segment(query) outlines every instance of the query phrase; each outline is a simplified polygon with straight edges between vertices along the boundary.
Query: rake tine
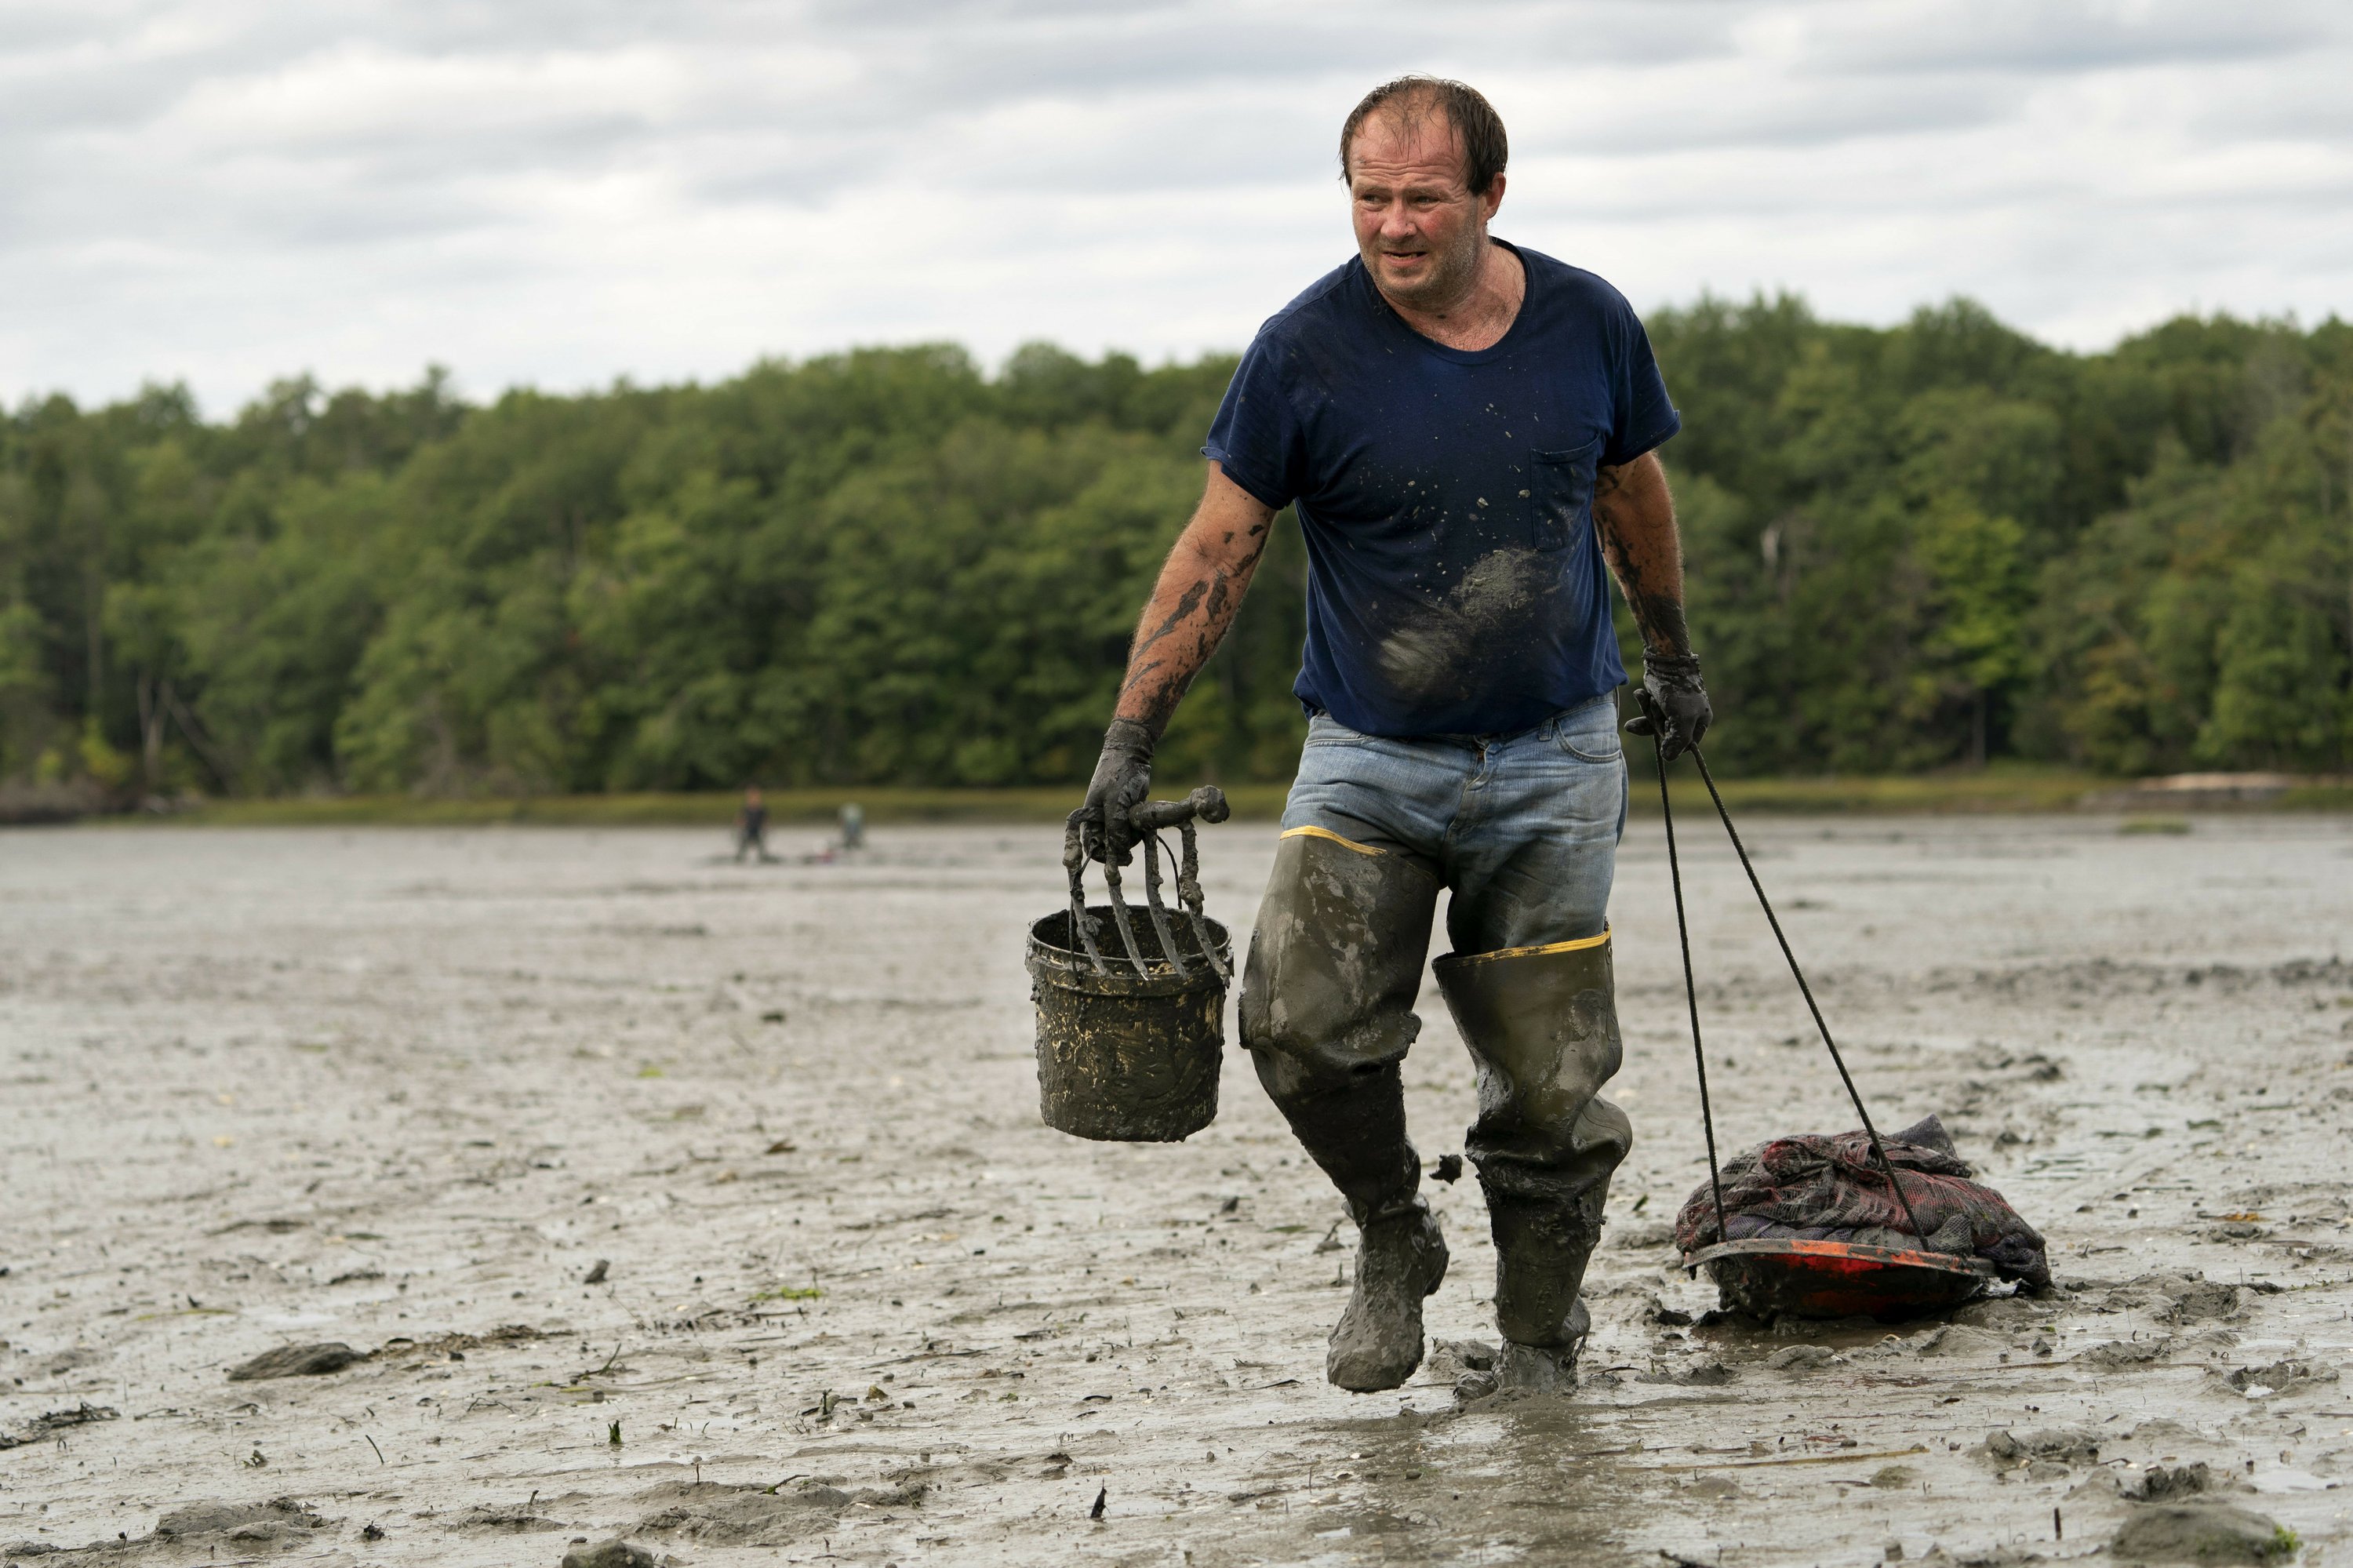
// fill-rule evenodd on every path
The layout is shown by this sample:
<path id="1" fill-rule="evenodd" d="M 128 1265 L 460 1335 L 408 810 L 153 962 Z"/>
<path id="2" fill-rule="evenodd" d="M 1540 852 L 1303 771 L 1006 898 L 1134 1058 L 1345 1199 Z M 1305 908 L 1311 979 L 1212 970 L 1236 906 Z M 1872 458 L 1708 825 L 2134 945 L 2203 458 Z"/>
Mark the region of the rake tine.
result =
<path id="1" fill-rule="evenodd" d="M 1206 923 L 1203 891 L 1198 879 L 1198 838 L 1191 820 L 1180 823 L 1181 857 L 1177 878 L 1180 901 L 1186 910 L 1203 957 L 1220 980 L 1230 981 L 1231 976 L 1226 965 L 1220 961 Z"/>
<path id="2" fill-rule="evenodd" d="M 1128 956 L 1140 975 L 1148 976 L 1150 972 L 1136 943 L 1128 909 L 1124 898 L 1118 867 L 1107 857 L 1103 863 L 1110 906 Z"/>
<path id="3" fill-rule="evenodd" d="M 1188 978 L 1188 969 L 1178 950 L 1161 895 L 1157 832 L 1146 832 L 1143 839 L 1146 900 L 1153 925 L 1165 956 L 1179 979 Z"/>
<path id="4" fill-rule="evenodd" d="M 1095 922 L 1085 907 L 1082 881 L 1074 875 L 1072 880 L 1071 902 L 1071 920 L 1073 932 L 1081 942 L 1096 972 L 1107 976 L 1110 970 L 1099 949 L 1094 932 Z"/>

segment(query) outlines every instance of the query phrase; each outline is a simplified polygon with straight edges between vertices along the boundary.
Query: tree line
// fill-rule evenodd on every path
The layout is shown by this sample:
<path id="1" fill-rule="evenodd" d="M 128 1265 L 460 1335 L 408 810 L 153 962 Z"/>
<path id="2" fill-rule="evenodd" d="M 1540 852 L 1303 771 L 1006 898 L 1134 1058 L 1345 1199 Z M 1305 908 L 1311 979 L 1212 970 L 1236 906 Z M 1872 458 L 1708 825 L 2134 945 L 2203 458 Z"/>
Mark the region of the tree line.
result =
<path id="1" fill-rule="evenodd" d="M 111 794 L 579 791 L 772 785 L 1078 783 L 1091 767 L 1139 604 L 1200 487 L 1199 441 L 1234 365 L 1229 355 L 1149 369 L 1117 353 L 1092 363 L 1038 344 L 989 375 L 953 345 L 873 349 L 757 366 L 725 383 L 462 401 L 441 374 L 384 396 L 288 380 L 226 421 L 207 421 L 179 387 L 88 410 L 52 396 L 0 417 L 0 782 L 82 786 Z M 1733 773 L 1900 772 L 2028 758 L 2130 775 L 2204 767 L 2346 770 L 2353 737 L 2353 327 L 2184 316 L 2095 355 L 2052 349 L 1957 301 L 1885 330 L 1826 322 L 1790 296 L 1665 310 L 1648 323 L 1685 428 L 1663 451 L 1685 529 L 1692 620 L 1722 719 L 1710 755 Z M 1303 724 L 1289 691 L 1303 635 L 1303 553 L 1286 518 L 1232 634 L 1189 696 L 1164 747 L 1164 776 L 1277 780 L 1292 769 Z"/>

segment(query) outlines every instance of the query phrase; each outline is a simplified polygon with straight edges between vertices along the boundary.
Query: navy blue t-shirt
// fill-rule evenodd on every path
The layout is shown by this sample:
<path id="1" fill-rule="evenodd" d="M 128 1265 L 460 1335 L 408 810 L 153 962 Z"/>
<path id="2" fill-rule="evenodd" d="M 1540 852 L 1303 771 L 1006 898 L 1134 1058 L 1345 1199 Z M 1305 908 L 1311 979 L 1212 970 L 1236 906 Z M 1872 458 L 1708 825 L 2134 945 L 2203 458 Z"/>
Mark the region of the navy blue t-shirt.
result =
<path id="1" fill-rule="evenodd" d="M 1261 327 L 1230 384 L 1203 450 L 1236 484 L 1273 508 L 1295 503 L 1310 560 L 1304 660 L 1294 689 L 1303 703 L 1360 732 L 1390 736 L 1515 733 L 1618 686 L 1625 678 L 1612 630 L 1607 576 L 1590 510 L 1598 465 L 1621 466 L 1669 439 L 1680 426 L 1641 322 L 1624 298 L 1599 276 L 1514 246 L 1526 277 L 1519 315 L 1498 344 L 1475 353 L 1449 348 L 1414 331 L 1385 302 L 1358 259 L 1324 276 Z"/>

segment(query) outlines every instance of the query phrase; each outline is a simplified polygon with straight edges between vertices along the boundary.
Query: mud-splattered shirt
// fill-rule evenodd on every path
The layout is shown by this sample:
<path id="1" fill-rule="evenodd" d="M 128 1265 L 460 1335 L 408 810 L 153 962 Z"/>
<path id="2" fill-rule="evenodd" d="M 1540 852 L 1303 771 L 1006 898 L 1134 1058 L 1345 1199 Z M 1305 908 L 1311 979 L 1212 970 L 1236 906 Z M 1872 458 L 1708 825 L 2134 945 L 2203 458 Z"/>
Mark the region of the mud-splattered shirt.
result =
<path id="1" fill-rule="evenodd" d="M 1519 315 L 1498 344 L 1475 353 L 1449 348 L 1414 331 L 1382 300 L 1359 260 L 1329 273 L 1264 324 L 1238 367 L 1203 450 L 1235 482 L 1271 507 L 1295 503 L 1310 558 L 1304 662 L 1294 688 L 1303 704 L 1361 732 L 1387 736 L 1517 733 L 1623 682 L 1591 505 L 1597 465 L 1622 465 L 1666 440 L 1680 426 L 1641 322 L 1620 292 L 1596 275 L 1514 246 L 1526 273 Z"/>

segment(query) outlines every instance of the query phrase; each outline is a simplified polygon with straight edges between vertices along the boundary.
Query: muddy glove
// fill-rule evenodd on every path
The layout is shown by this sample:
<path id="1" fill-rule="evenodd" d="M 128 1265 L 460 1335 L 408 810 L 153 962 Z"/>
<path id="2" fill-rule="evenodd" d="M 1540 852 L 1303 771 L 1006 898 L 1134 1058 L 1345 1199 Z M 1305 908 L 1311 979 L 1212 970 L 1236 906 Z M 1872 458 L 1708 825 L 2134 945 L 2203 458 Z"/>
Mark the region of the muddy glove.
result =
<path id="1" fill-rule="evenodd" d="M 1645 652 L 1642 682 L 1636 697 L 1642 712 L 1625 725 L 1627 732 L 1641 736 L 1661 735 L 1663 744 L 1663 756 L 1670 761 L 1703 738 L 1714 718 L 1696 655 L 1665 655 Z"/>
<path id="2" fill-rule="evenodd" d="M 1147 798 L 1155 738 L 1142 724 L 1115 718 L 1106 731 L 1102 753 L 1082 805 L 1070 815 L 1066 832 L 1065 863 L 1075 865 L 1088 859 L 1126 865 L 1138 836 L 1128 821 L 1128 813 Z"/>

